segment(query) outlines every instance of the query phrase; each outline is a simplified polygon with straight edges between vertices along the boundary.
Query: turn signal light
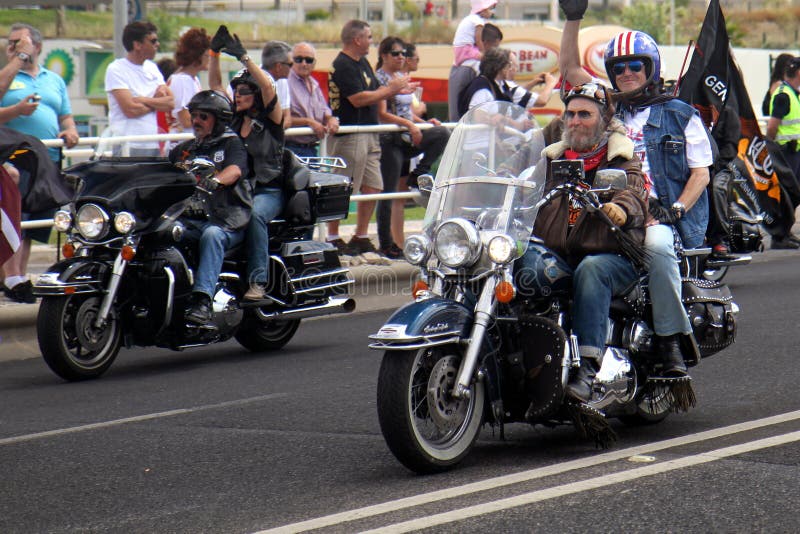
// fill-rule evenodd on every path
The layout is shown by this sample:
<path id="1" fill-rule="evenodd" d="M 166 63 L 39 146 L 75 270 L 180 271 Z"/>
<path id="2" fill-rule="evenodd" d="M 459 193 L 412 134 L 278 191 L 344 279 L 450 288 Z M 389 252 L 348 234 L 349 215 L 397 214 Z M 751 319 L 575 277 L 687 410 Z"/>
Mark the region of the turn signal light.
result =
<path id="1" fill-rule="evenodd" d="M 75 253 L 75 247 L 71 242 L 67 242 L 62 245 L 62 247 L 61 251 L 63 256 L 68 259 L 73 257 Z"/>
<path id="2" fill-rule="evenodd" d="M 427 291 L 430 289 L 427 283 L 421 280 L 417 280 L 414 284 L 412 288 L 412 295 L 415 299 L 420 292 Z"/>
<path id="3" fill-rule="evenodd" d="M 121 254 L 122 259 L 126 261 L 130 261 L 135 257 L 136 253 L 136 249 L 130 245 L 126 245 L 122 247 Z"/>
<path id="4" fill-rule="evenodd" d="M 498 302 L 504 303 L 508 303 L 514 298 L 515 294 L 515 288 L 513 284 L 507 281 L 500 281 L 495 288 L 495 296 Z"/>

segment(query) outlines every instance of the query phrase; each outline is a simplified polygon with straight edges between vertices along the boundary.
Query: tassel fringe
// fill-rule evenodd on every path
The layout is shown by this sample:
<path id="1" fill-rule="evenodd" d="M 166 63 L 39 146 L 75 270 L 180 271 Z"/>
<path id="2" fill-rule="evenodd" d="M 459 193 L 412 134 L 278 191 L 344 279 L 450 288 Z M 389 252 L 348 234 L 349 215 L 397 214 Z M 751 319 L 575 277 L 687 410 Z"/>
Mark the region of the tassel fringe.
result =
<path id="1" fill-rule="evenodd" d="M 665 386 L 668 388 L 667 397 L 671 405 L 671 410 L 677 413 L 684 412 L 688 412 L 690 408 L 695 407 L 697 402 L 695 393 L 693 389 L 691 376 L 676 378 L 652 378 L 648 380 L 648 383 L 654 386 Z"/>
<path id="2" fill-rule="evenodd" d="M 570 402 L 567 405 L 570 416 L 576 429 L 582 437 L 594 440 L 595 444 L 598 448 L 607 449 L 614 445 L 619 437 L 610 425 L 603 413 L 584 403 Z"/>

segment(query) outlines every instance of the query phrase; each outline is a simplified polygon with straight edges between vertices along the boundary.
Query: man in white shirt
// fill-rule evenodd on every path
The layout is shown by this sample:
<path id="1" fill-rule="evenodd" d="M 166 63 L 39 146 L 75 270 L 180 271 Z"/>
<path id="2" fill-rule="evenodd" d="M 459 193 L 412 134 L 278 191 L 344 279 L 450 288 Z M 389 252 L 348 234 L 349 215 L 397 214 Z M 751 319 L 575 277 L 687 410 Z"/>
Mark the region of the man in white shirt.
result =
<path id="1" fill-rule="evenodd" d="M 108 66 L 105 77 L 105 88 L 108 96 L 109 108 L 109 125 L 114 135 L 153 135 L 158 133 L 156 111 L 170 112 L 173 108 L 174 100 L 171 92 L 153 59 L 159 47 L 156 26 L 149 22 L 137 21 L 127 25 L 123 31 L 123 44 L 127 52 L 126 57 L 117 59 Z M 159 155 L 159 144 L 155 141 L 127 143 L 128 155 Z"/>
<path id="2" fill-rule="evenodd" d="M 290 128 L 292 124 L 291 113 L 291 97 L 287 78 L 292 68 L 293 63 L 290 58 L 291 47 L 286 43 L 282 41 L 268 41 L 262 49 L 262 63 L 261 67 L 275 80 L 276 84 L 278 100 L 283 111 L 283 123 L 284 129 Z"/>

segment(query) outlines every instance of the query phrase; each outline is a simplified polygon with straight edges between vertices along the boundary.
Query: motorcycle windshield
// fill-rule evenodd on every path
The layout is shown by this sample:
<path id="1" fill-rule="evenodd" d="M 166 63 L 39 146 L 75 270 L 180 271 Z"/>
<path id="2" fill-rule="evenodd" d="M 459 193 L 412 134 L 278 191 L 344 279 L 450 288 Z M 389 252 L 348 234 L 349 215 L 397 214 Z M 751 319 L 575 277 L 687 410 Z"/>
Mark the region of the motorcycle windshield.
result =
<path id="1" fill-rule="evenodd" d="M 517 242 L 519 255 L 527 248 L 544 188 L 545 164 L 538 165 L 544 145 L 542 133 L 536 124 L 529 119 L 525 109 L 509 102 L 488 102 L 472 109 L 461 119 L 452 133 L 436 174 L 423 225 L 424 231 L 432 239 L 439 224 L 447 219 L 460 218 L 471 221 L 480 232 L 505 233 Z"/>

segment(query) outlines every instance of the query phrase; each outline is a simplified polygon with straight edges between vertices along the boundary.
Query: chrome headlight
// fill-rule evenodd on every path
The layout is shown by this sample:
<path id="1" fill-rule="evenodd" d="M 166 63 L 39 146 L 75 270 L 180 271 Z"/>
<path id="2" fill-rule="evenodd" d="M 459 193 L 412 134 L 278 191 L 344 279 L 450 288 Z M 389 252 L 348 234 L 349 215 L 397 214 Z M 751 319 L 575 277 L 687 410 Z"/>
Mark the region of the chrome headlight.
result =
<path id="1" fill-rule="evenodd" d="M 98 206 L 94 204 L 86 204 L 79 209 L 77 215 L 77 227 L 80 233 L 87 239 L 97 239 L 102 237 L 108 232 L 109 224 L 109 219 L 107 214 Z"/>
<path id="2" fill-rule="evenodd" d="M 442 263 L 449 267 L 454 268 L 473 265 L 479 257 L 481 250 L 481 244 L 478 232 L 472 223 L 464 219 L 457 218 L 448 220 L 440 224 L 435 233 L 434 248 L 437 256 Z"/>
<path id="3" fill-rule="evenodd" d="M 513 260 L 516 255 L 516 244 L 512 238 L 504 233 L 493 237 L 488 241 L 487 252 L 488 256 L 491 261 L 498 264 L 505 264 Z"/>
<path id="4" fill-rule="evenodd" d="M 432 249 L 430 239 L 426 236 L 422 234 L 415 234 L 406 239 L 403 249 L 403 253 L 407 261 L 413 265 L 421 265 L 428 261 Z"/>
<path id="5" fill-rule="evenodd" d="M 67 211 L 63 210 L 58 210 L 54 215 L 54 226 L 57 231 L 62 233 L 68 231 L 71 226 L 72 222 L 72 218 L 71 214 Z"/>
<path id="6" fill-rule="evenodd" d="M 136 223 L 136 219 L 131 213 L 127 212 L 120 212 L 115 216 L 114 221 L 114 226 L 117 232 L 121 234 L 127 234 L 133 231 L 135 227 Z"/>

